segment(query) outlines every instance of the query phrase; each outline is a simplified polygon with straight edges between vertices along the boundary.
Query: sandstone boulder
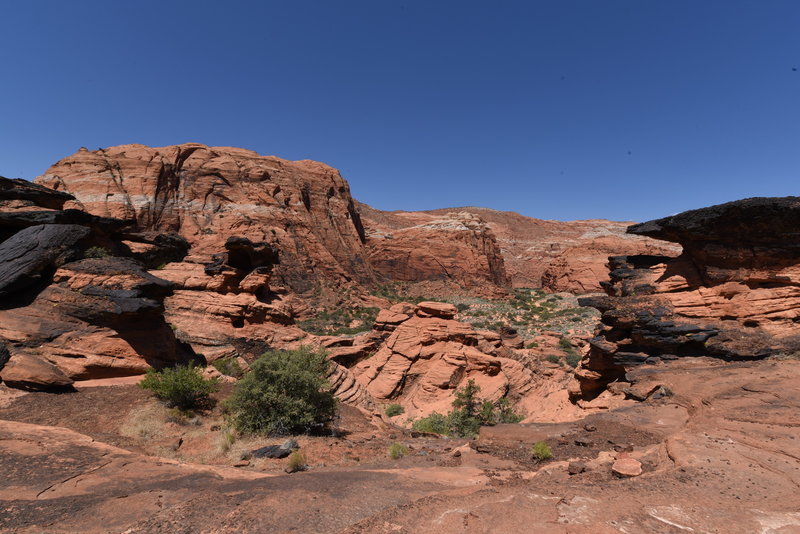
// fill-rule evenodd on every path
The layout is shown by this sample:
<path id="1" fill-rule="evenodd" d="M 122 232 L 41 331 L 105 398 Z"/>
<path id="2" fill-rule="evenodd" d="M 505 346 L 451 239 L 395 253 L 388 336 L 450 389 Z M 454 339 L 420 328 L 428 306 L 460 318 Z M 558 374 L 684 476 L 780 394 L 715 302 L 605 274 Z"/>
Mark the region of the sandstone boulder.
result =
<path id="1" fill-rule="evenodd" d="M 621 478 L 629 478 L 638 476 L 642 474 L 642 464 L 637 460 L 629 457 L 625 457 L 616 460 L 612 466 L 612 470 L 613 474 Z"/>
<path id="2" fill-rule="evenodd" d="M 45 359 L 33 354 L 20 354 L 11 359 L 5 366 L 0 369 L 0 379 L 8 386 L 22 389 L 43 390 L 58 390 L 66 388 L 72 385 L 74 381 L 69 378 L 56 366 Z"/>
<path id="3" fill-rule="evenodd" d="M 453 304 L 431 301 L 425 301 L 418 304 L 416 312 L 419 317 L 438 317 L 444 319 L 453 319 L 457 313 L 457 309 Z"/>

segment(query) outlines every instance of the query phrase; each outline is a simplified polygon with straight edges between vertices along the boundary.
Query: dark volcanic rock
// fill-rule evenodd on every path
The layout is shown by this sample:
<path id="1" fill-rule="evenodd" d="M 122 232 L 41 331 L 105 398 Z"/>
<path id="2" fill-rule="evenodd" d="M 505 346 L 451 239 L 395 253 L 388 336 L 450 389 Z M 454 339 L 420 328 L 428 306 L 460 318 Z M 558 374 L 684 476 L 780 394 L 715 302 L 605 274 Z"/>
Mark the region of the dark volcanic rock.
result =
<path id="1" fill-rule="evenodd" d="M 70 209 L 61 211 L 49 210 L 19 210 L 4 212 L 0 212 L 0 226 L 4 231 L 17 230 L 38 225 L 52 225 L 59 224 L 80 225 L 100 230 L 106 234 L 120 231 L 130 226 L 130 222 L 121 220 L 95 216 L 80 210 Z"/>
<path id="2" fill-rule="evenodd" d="M 0 297 L 4 297 L 27 288 L 41 281 L 43 277 L 51 273 L 58 266 L 71 259 L 75 259 L 80 255 L 76 245 L 91 233 L 88 228 L 76 225 L 53 225 L 34 226 L 24 229 L 0 244 Z"/>
<path id="3" fill-rule="evenodd" d="M 760 358 L 775 354 L 797 352 L 800 348 L 797 325 L 800 320 L 800 197 L 746 199 L 631 226 L 628 232 L 681 243 L 684 253 L 676 257 L 644 255 L 609 257 L 610 281 L 603 286 L 609 296 L 581 299 L 581 304 L 594 307 L 602 312 L 602 325 L 598 337 L 592 340 L 590 356 L 577 372 L 584 397 L 593 397 L 607 384 L 624 376 L 626 368 L 689 356 L 709 356 L 732 360 Z"/>
<path id="4" fill-rule="evenodd" d="M 55 192 L 50 196 L 42 186 L 0 180 L 0 201 L 0 334 L 2 379 L 10 386 L 32 389 L 57 389 L 68 387 L 73 380 L 137 374 L 152 366 L 160 367 L 193 358 L 193 353 L 182 346 L 163 317 L 163 300 L 172 294 L 172 283 L 149 274 L 138 261 L 111 254 L 137 254 L 120 240 L 119 232 L 129 227 L 128 222 L 100 217 L 76 210 L 56 210 L 71 196 Z M 188 245 L 179 237 L 153 235 L 141 237 L 133 235 L 129 239 L 149 240 L 139 252 L 151 258 L 185 255 Z M 159 250 L 167 242 L 172 249 Z M 87 255 L 107 257 L 83 258 Z"/>
<path id="5" fill-rule="evenodd" d="M 74 200 L 73 196 L 67 193 L 61 192 L 21 179 L 11 179 L 0 176 L 0 207 L 9 202 L 29 204 L 59 211 L 67 201 Z"/>
<path id="6" fill-rule="evenodd" d="M 4 343 L 0 342 L 0 372 L 9 360 L 10 354 Z"/>
<path id="7" fill-rule="evenodd" d="M 170 262 L 179 262 L 183 260 L 191 249 L 187 240 L 176 233 L 170 232 L 166 233 L 150 232 L 122 233 L 123 244 L 127 247 L 127 254 L 140 262 L 150 269 L 159 268 Z"/>
<path id="8" fill-rule="evenodd" d="M 265 458 L 280 459 L 288 457 L 291 453 L 291 452 L 299 447 L 296 441 L 290 439 L 285 441 L 282 445 L 270 445 L 251 451 L 252 457 L 259 458 Z"/>

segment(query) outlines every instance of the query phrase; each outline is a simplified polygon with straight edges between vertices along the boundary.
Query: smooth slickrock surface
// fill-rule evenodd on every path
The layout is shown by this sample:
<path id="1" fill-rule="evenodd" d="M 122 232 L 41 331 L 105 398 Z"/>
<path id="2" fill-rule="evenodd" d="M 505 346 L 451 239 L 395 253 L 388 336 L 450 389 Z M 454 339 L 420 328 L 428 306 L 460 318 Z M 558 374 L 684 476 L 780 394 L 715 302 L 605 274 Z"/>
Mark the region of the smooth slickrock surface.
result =
<path id="1" fill-rule="evenodd" d="M 398 461 L 387 459 L 381 464 L 327 467 L 314 461 L 307 473 L 270 475 L 252 466 L 239 468 L 200 465 L 133 453 L 105 444 L 73 430 L 16 422 L 23 414 L 13 406 L 0 409 L 0 523 L 4 530 L 21 533 L 192 532 L 292 532 L 408 534 L 422 532 L 450 533 L 537 532 L 559 534 L 708 533 L 745 534 L 760 533 L 793 534 L 800 531 L 800 514 L 797 510 L 800 446 L 796 434 L 800 405 L 797 362 L 749 362 L 732 364 L 688 359 L 651 376 L 671 386 L 675 396 L 593 415 L 589 420 L 566 425 L 497 425 L 470 446 L 454 440 L 405 439 L 414 448 L 423 447 L 429 456 L 411 455 Z M 515 455 L 540 438 L 549 440 L 559 458 L 538 465 Z M 625 455 L 642 464 L 642 475 L 620 479 L 612 474 L 612 465 Z M 586 470 L 569 475 L 570 457 L 579 458 Z M 616 453 L 613 446 L 624 446 L 630 452 Z M 15 414 L 15 421 L 2 421 L 5 414 Z"/>

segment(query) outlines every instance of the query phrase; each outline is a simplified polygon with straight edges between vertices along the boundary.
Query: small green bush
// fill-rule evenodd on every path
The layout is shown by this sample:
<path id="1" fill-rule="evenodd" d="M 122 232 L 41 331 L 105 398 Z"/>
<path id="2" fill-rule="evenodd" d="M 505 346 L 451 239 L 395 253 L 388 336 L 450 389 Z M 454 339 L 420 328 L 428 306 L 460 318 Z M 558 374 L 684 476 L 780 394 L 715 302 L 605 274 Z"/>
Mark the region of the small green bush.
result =
<path id="1" fill-rule="evenodd" d="M 444 415 L 437 412 L 433 412 L 428 416 L 420 419 L 413 422 L 412 429 L 419 432 L 431 433 L 445 435 L 449 434 L 449 422 L 447 416 Z"/>
<path id="2" fill-rule="evenodd" d="M 403 414 L 405 411 L 403 407 L 399 404 L 390 404 L 385 408 L 385 412 L 387 416 L 392 417 Z"/>
<path id="3" fill-rule="evenodd" d="M 551 448 L 547 443 L 543 441 L 539 441 L 534 444 L 531 449 L 531 454 L 534 459 L 541 461 L 547 460 L 552 458 L 553 454 Z"/>
<path id="4" fill-rule="evenodd" d="M 528 349 L 533 349 L 538 347 L 539 345 L 539 343 L 534 341 L 525 346 Z"/>
<path id="5" fill-rule="evenodd" d="M 207 406 L 210 401 L 210 394 L 216 391 L 219 387 L 216 379 L 205 379 L 201 374 L 200 369 L 192 366 L 179 366 L 172 368 L 166 368 L 160 371 L 149 369 L 145 377 L 138 385 L 142 388 L 152 391 L 160 400 L 164 401 L 170 406 L 185 410 L 192 408 L 201 408 Z"/>
<path id="6" fill-rule="evenodd" d="M 559 338 L 558 347 L 565 351 L 574 350 L 572 345 L 570 341 L 566 338 L 564 337 Z"/>
<path id="7" fill-rule="evenodd" d="M 391 459 L 397 460 L 403 457 L 408 453 L 408 449 L 400 443 L 396 442 L 390 446 L 389 451 L 389 455 Z"/>
<path id="8" fill-rule="evenodd" d="M 495 408 L 494 404 L 490 401 L 487 400 L 482 402 L 478 415 L 478 419 L 482 425 L 491 425 L 495 424 L 496 420 Z"/>
<path id="9" fill-rule="evenodd" d="M 524 418 L 513 411 L 507 398 L 502 398 L 496 405 L 488 400 L 481 401 L 476 395 L 481 391 L 471 378 L 464 387 L 457 391 L 452 405 L 454 409 L 445 415 L 435 412 L 426 417 L 413 422 L 412 428 L 418 431 L 458 437 L 472 438 L 478 435 L 481 426 L 493 425 L 499 423 L 518 423 Z"/>
<path id="10" fill-rule="evenodd" d="M 515 424 L 521 422 L 524 418 L 521 414 L 517 414 L 510 405 L 510 403 L 506 397 L 500 399 L 498 406 L 499 412 L 499 422 L 506 424 Z"/>
<path id="11" fill-rule="evenodd" d="M 109 251 L 103 247 L 98 246 L 94 246 L 88 248 L 84 253 L 84 258 L 105 258 L 111 255 L 110 254 Z"/>
<path id="12" fill-rule="evenodd" d="M 239 378 L 244 375 L 244 371 L 236 358 L 232 357 L 227 357 L 225 358 L 221 358 L 212 362 L 212 366 L 216 368 L 221 374 L 235 378 Z"/>
<path id="13" fill-rule="evenodd" d="M 582 358 L 579 354 L 572 352 L 574 353 L 567 354 L 566 359 L 567 364 L 571 367 L 574 368 L 578 365 Z"/>
<path id="14" fill-rule="evenodd" d="M 557 355 L 551 354 L 546 357 L 547 361 L 554 364 L 558 364 L 562 361 L 561 360 Z"/>
<path id="15" fill-rule="evenodd" d="M 318 313 L 312 318 L 298 323 L 298 326 L 306 332 L 316 335 L 331 335 L 335 336 L 344 335 L 352 335 L 369 330 L 372 326 L 380 310 L 373 307 L 355 308 L 351 309 L 339 308 L 332 310 L 324 310 Z M 349 325 L 355 321 L 357 325 L 353 327 Z"/>
<path id="16" fill-rule="evenodd" d="M 336 415 L 336 400 L 330 392 L 330 386 L 327 380 L 329 365 L 324 352 L 317 352 L 304 347 L 294 351 L 269 351 L 253 363 L 249 372 L 236 383 L 233 393 L 226 403 L 226 407 L 232 416 L 232 423 L 239 432 L 276 436 L 308 432 L 321 428 Z"/>
<path id="17" fill-rule="evenodd" d="M 287 467 L 286 471 L 290 473 L 300 471 L 304 471 L 307 467 L 306 458 L 300 451 L 296 450 L 290 454 L 288 458 Z"/>

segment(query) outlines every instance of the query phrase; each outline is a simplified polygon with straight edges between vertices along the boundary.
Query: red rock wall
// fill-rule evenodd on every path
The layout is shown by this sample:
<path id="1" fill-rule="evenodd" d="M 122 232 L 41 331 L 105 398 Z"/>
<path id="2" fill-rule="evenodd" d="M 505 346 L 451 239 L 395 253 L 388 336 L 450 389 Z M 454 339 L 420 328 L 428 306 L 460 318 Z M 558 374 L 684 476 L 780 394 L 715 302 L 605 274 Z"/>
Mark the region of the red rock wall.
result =
<path id="1" fill-rule="evenodd" d="M 544 288 L 553 291 L 567 291 L 582 293 L 602 291 L 600 282 L 608 280 L 607 260 L 609 256 L 624 254 L 679 254 L 681 246 L 645 237 L 625 234 L 625 230 L 630 223 L 603 220 L 557 221 L 536 219 L 515 213 L 484 208 L 470 207 L 414 212 L 384 212 L 360 203 L 360 208 L 367 231 L 371 257 L 381 259 L 375 264 L 378 270 L 399 277 L 403 269 L 424 262 L 431 266 L 426 274 L 429 279 L 443 271 L 432 259 L 450 261 L 452 267 L 466 279 L 473 279 L 482 273 L 484 279 L 507 279 L 513 287 Z M 491 247 L 468 245 L 460 251 L 453 239 L 440 232 L 439 243 L 426 229 L 440 224 L 448 217 L 477 217 L 485 226 L 484 235 L 491 235 Z M 487 260 L 496 256 L 502 258 L 502 270 L 488 271 L 491 262 Z M 485 258 L 479 268 L 473 267 L 476 256 Z M 459 261 L 450 258 L 473 257 Z"/>
<path id="2" fill-rule="evenodd" d="M 234 235 L 275 245 L 280 253 L 280 266 L 275 269 L 274 280 L 299 292 L 307 292 L 318 288 L 321 283 L 372 282 L 373 274 L 365 253 L 363 228 L 347 183 L 334 168 L 312 161 L 288 161 L 242 149 L 191 144 L 163 147 L 149 147 L 142 145 L 125 145 L 93 151 L 83 149 L 53 165 L 37 182 L 57 190 L 72 193 L 76 198 L 75 206 L 94 214 L 136 221 L 139 230 L 176 231 L 192 244 L 191 255 L 205 258 L 222 251 L 224 240 Z"/>

